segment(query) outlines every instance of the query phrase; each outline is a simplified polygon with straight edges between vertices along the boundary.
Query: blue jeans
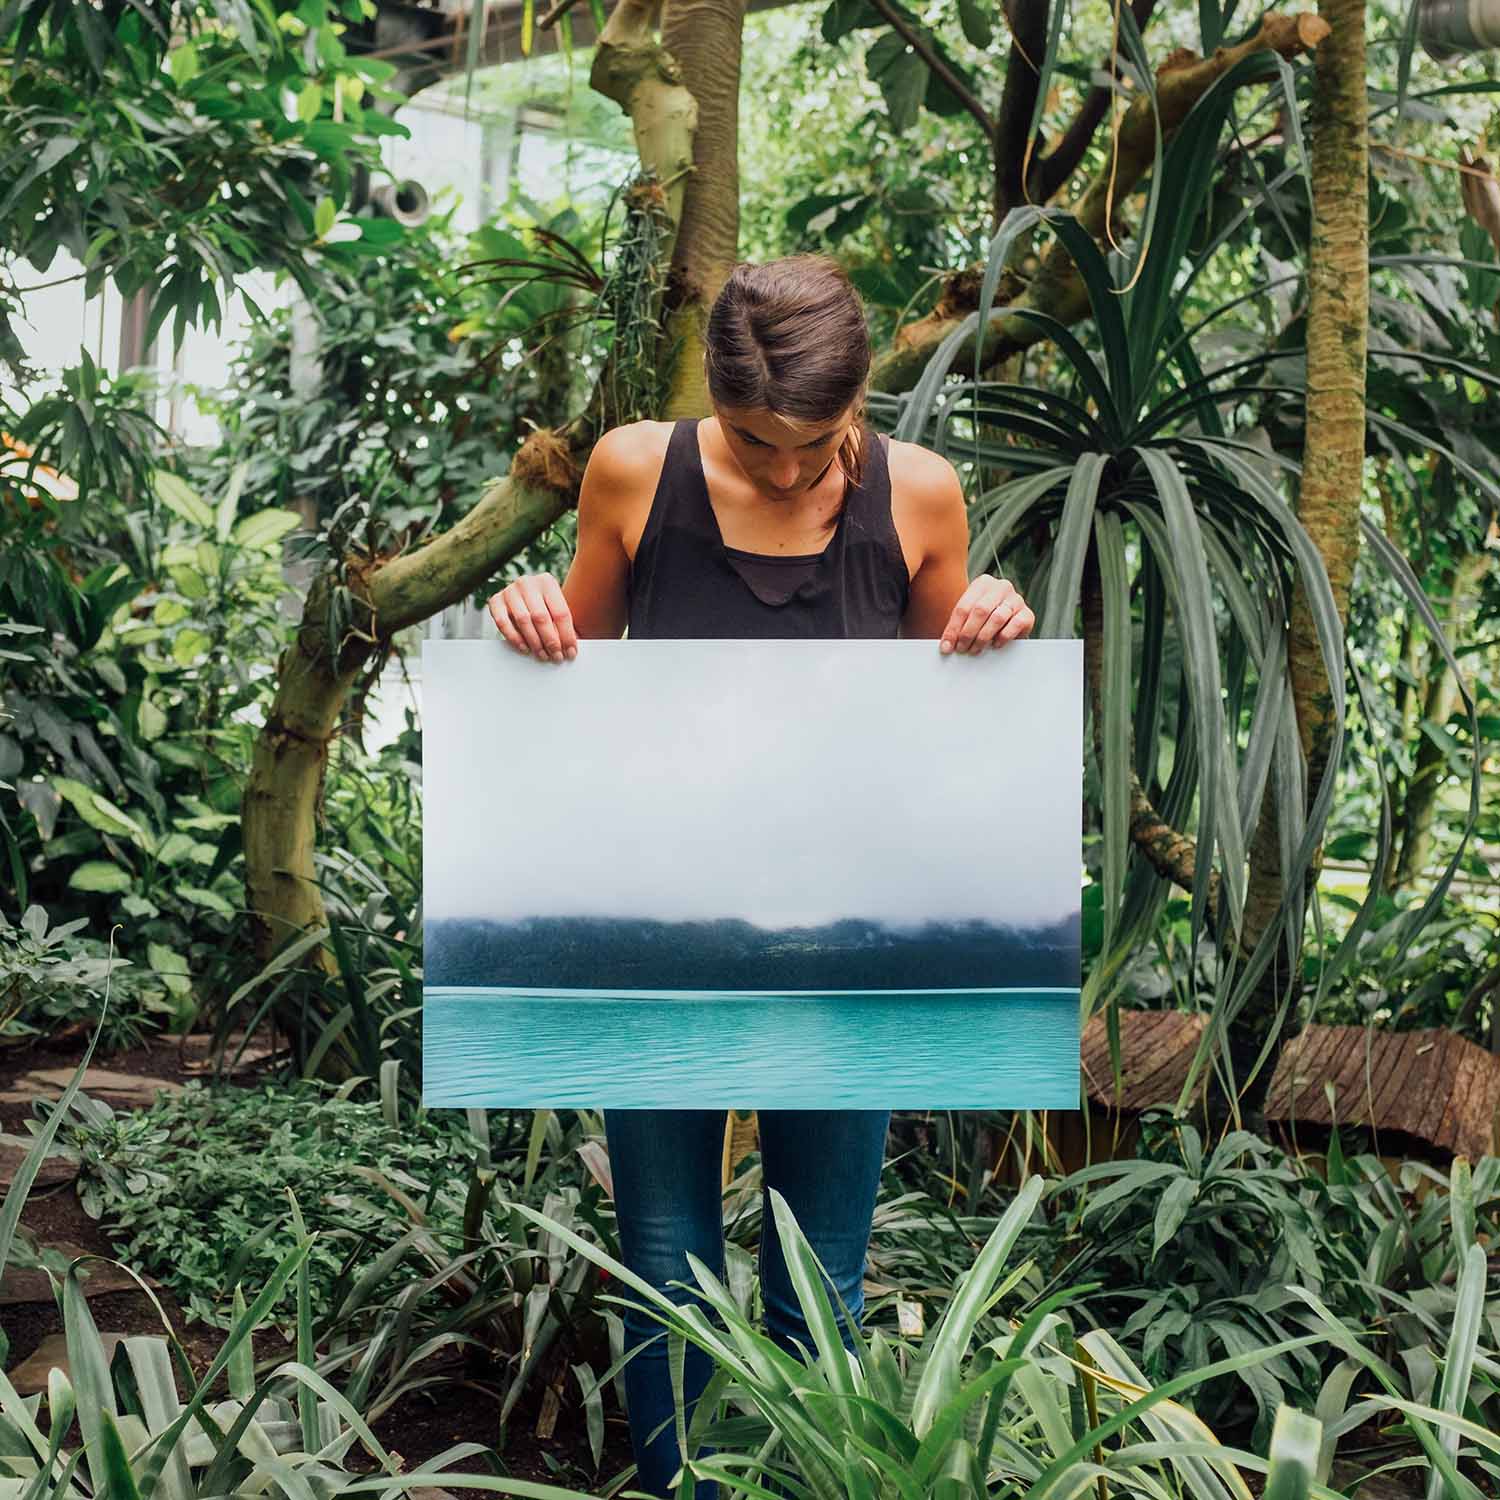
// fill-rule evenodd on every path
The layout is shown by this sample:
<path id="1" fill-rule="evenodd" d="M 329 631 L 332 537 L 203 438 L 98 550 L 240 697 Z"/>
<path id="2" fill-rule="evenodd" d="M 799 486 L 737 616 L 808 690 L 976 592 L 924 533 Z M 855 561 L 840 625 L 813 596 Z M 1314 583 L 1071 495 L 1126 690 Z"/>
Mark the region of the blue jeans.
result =
<path id="1" fill-rule="evenodd" d="M 721 1173 L 726 1110 L 633 1109 L 604 1111 L 622 1261 L 679 1306 L 699 1300 L 687 1257 L 689 1250 L 722 1279 L 724 1267 Z M 764 1183 L 781 1193 L 858 1327 L 864 1306 L 862 1278 L 891 1112 L 839 1110 L 765 1110 L 758 1119 Z M 633 1304 L 623 1311 L 626 1351 L 645 1344 L 624 1366 L 632 1445 L 639 1471 L 633 1487 L 657 1496 L 671 1496 L 670 1481 L 680 1465 L 666 1337 L 661 1325 Z M 796 1339 L 815 1357 L 815 1347 L 787 1272 L 768 1194 L 764 1199 L 759 1268 L 767 1336 L 797 1358 Z M 707 1353 L 688 1342 L 683 1372 L 688 1421 L 713 1368 Z M 844 1344 L 852 1350 L 853 1341 L 836 1298 L 829 1296 Z M 699 1481 L 695 1500 L 717 1500 L 718 1484 Z M 687 1282 L 691 1291 L 667 1286 L 672 1279 Z M 665 1421 L 668 1425 L 650 1442 L 649 1435 Z"/>

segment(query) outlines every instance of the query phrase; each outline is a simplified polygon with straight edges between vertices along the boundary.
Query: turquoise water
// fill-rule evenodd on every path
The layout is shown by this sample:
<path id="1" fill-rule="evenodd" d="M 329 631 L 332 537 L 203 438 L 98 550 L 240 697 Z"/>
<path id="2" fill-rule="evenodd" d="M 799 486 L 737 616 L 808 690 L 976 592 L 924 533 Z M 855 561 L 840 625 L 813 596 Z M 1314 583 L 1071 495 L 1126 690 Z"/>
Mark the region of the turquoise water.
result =
<path id="1" fill-rule="evenodd" d="M 1079 992 L 1075 989 L 1018 989 L 763 993 L 659 991 L 614 992 L 435 987 L 424 990 L 423 1103 L 435 1107 L 734 1108 L 1078 1108 L 1079 1095 Z"/>

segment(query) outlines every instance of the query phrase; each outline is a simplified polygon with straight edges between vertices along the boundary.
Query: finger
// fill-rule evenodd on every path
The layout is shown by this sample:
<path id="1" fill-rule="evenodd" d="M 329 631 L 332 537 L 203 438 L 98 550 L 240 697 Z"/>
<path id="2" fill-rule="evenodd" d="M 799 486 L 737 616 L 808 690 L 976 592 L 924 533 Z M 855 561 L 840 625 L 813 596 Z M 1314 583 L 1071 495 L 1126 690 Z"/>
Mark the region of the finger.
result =
<path id="1" fill-rule="evenodd" d="M 997 643 L 997 638 L 1008 626 L 1022 607 L 1018 596 L 1012 595 L 1002 600 L 992 611 L 977 633 L 973 649 L 977 653 Z"/>
<path id="2" fill-rule="evenodd" d="M 558 633 L 562 654 L 570 660 L 577 655 L 578 639 L 572 615 L 561 587 L 556 578 L 550 574 L 542 574 L 541 585 L 544 598 Z"/>
<path id="3" fill-rule="evenodd" d="M 530 654 L 530 650 L 512 620 L 506 597 L 506 591 L 503 590 L 489 597 L 487 604 L 490 615 L 502 637 L 515 649 L 523 654 Z"/>
<path id="4" fill-rule="evenodd" d="M 960 633 L 966 624 L 971 611 L 984 592 L 986 584 L 993 582 L 984 575 L 969 584 L 955 605 L 940 637 L 939 648 L 944 655 L 956 649 Z"/>
<path id="5" fill-rule="evenodd" d="M 955 640 L 955 650 L 961 653 L 968 653 L 981 648 L 977 643 L 982 629 L 991 618 L 994 612 L 993 602 L 988 599 L 984 599 L 971 606 Z"/>
<path id="6" fill-rule="evenodd" d="M 532 630 L 537 638 L 539 655 L 544 659 L 559 661 L 563 659 L 560 638 L 545 597 L 540 579 L 533 575 L 517 580 L 515 586 L 521 593 Z"/>
<path id="7" fill-rule="evenodd" d="M 545 658 L 545 649 L 533 622 L 531 605 L 526 595 L 520 579 L 509 584 L 503 594 L 513 625 L 521 636 L 526 654 L 541 659 Z"/>
<path id="8" fill-rule="evenodd" d="M 1009 641 L 1023 639 L 1030 635 L 1035 625 L 1035 617 L 1033 612 L 1023 604 L 1010 618 L 994 643 L 998 646 Z"/>

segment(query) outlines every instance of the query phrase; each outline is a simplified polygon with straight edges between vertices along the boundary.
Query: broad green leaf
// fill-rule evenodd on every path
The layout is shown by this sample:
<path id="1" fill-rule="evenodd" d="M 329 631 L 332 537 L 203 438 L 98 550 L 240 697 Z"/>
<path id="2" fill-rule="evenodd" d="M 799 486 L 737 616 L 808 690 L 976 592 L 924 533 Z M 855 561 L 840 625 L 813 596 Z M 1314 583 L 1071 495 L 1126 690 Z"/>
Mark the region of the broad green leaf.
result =
<path id="1" fill-rule="evenodd" d="M 959 16 L 961 27 L 966 38 L 972 45 L 987 50 L 993 43 L 994 33 L 987 5 L 984 0 L 959 0 Z"/>
<path id="2" fill-rule="evenodd" d="M 315 235 L 320 239 L 325 238 L 333 227 L 337 217 L 337 207 L 332 197 L 324 196 L 319 199 L 315 210 L 314 221 Z"/>
<path id="3" fill-rule="evenodd" d="M 157 846 L 154 857 L 160 862 L 171 865 L 185 858 L 196 846 L 197 841 L 187 834 L 175 831 L 166 835 Z"/>
<path id="4" fill-rule="evenodd" d="M 240 520 L 233 529 L 232 540 L 241 547 L 271 549 L 286 535 L 300 525 L 300 519 L 296 513 L 282 507 L 273 507 L 255 513 Z"/>
<path id="5" fill-rule="evenodd" d="M 199 600 L 207 597 L 209 591 L 207 583 L 202 574 L 195 568 L 183 565 L 169 566 L 168 571 L 179 592 L 185 597 L 192 600 Z"/>
<path id="6" fill-rule="evenodd" d="M 322 86 L 315 82 L 308 82 L 298 94 L 296 110 L 298 119 L 305 124 L 310 124 L 317 119 L 321 111 L 323 96 Z"/>
<path id="7" fill-rule="evenodd" d="M 89 826 L 112 835 L 144 839 L 144 832 L 135 820 L 109 800 L 82 783 L 66 777 L 54 777 L 52 784 Z"/>
<path id="8" fill-rule="evenodd" d="M 156 470 L 153 477 L 155 491 L 164 504 L 177 515 L 194 525 L 207 529 L 214 525 L 213 511 L 197 492 L 178 476 L 165 470 Z"/>
<path id="9" fill-rule="evenodd" d="M 155 624 L 165 627 L 170 626 L 187 617 L 190 612 L 187 605 L 177 598 L 165 597 L 158 600 L 152 611 L 152 618 Z"/>
<path id="10" fill-rule="evenodd" d="M 172 656 L 180 666 L 188 666 L 209 650 L 212 644 L 212 639 L 206 632 L 196 628 L 190 627 L 178 632 L 172 643 Z"/>
<path id="11" fill-rule="evenodd" d="M 866 53 L 866 66 L 869 76 L 879 87 L 887 105 L 892 132 L 902 134 L 915 123 L 928 85 L 928 69 L 926 64 L 894 30 L 884 33 L 873 42 Z"/>
<path id="12" fill-rule="evenodd" d="M 127 871 L 112 862 L 95 860 L 82 863 L 73 870 L 67 883 L 71 889 L 93 893 L 119 893 L 129 889 L 134 879 Z"/>
<path id="13" fill-rule="evenodd" d="M 168 720 L 166 714 L 152 698 L 143 695 L 137 711 L 137 728 L 143 738 L 149 740 L 157 739 L 163 734 L 168 726 Z"/>
<path id="14" fill-rule="evenodd" d="M 236 915 L 234 907 L 216 892 L 199 887 L 189 886 L 180 886 L 177 891 L 178 895 L 196 905 L 206 908 L 226 917 L 232 917 Z"/>
<path id="15" fill-rule="evenodd" d="M 868 0 L 834 0 L 822 17 L 820 28 L 823 40 L 831 44 L 853 30 L 887 25 L 885 18 Z"/>
<path id="16" fill-rule="evenodd" d="M 196 45 L 190 42 L 173 49 L 168 56 L 168 69 L 172 77 L 179 87 L 187 83 L 199 73 L 200 61 Z"/>

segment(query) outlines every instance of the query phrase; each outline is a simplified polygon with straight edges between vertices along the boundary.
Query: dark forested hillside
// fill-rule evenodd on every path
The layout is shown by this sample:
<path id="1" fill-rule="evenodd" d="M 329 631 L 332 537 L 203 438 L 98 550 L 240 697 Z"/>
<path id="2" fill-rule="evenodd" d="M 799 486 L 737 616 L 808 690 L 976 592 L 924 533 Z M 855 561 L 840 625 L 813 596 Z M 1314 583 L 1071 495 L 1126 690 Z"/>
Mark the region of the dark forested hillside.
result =
<path id="1" fill-rule="evenodd" d="M 425 925 L 425 983 L 434 986 L 720 990 L 829 990 L 1027 987 L 1076 987 L 1079 982 L 1079 923 L 1073 915 L 1053 925 L 1031 930 L 1001 927 L 977 921 L 895 928 L 874 921 L 848 919 L 817 928 L 765 929 L 739 919 L 673 922 L 642 918 L 530 918 L 508 923 L 473 919 L 429 920 Z"/>

